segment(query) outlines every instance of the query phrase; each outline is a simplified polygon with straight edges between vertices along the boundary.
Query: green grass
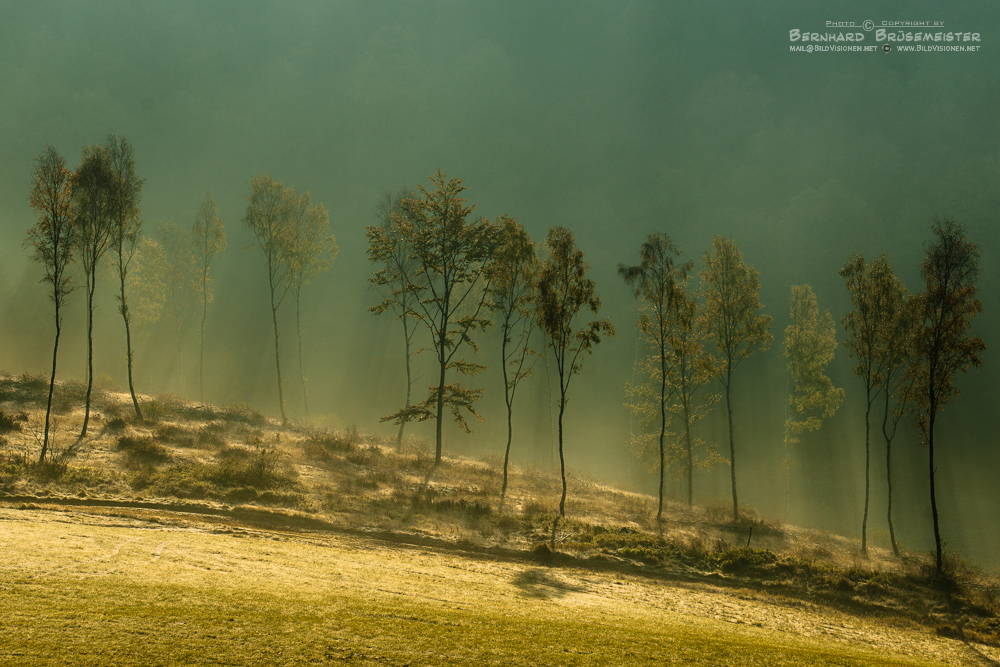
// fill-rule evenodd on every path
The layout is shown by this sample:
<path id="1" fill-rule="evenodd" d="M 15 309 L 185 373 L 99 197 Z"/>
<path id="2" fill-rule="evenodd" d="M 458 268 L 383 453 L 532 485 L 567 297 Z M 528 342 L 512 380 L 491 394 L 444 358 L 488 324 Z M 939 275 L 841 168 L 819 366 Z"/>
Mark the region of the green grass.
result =
<path id="1" fill-rule="evenodd" d="M 591 665 L 923 665 L 946 664 L 904 655 L 915 648 L 945 655 L 963 645 L 918 631 L 880 628 L 874 635 L 883 646 L 810 636 L 783 628 L 784 621 L 733 623 L 711 617 L 706 611 L 732 605 L 735 597 L 723 591 L 692 591 L 619 573 L 541 567 L 533 563 L 388 544 L 352 537 L 273 533 L 237 528 L 215 533 L 210 526 L 149 524 L 136 519 L 0 508 L 5 559 L 0 565 L 0 665 L 215 665 L 272 664 L 509 665 L 514 664 Z M 802 616 L 808 631 L 810 612 L 794 611 L 788 618 Z M 842 617 L 825 612 L 825 623 L 845 622 Z"/>

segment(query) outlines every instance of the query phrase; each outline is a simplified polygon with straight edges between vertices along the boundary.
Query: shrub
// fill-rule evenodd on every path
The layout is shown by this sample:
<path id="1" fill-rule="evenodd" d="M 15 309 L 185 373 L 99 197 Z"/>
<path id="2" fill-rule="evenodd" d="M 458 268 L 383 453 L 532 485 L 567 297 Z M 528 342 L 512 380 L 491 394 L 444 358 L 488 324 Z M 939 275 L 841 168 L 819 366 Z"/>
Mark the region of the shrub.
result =
<path id="1" fill-rule="evenodd" d="M 219 414 L 219 418 L 225 421 L 245 424 L 251 426 L 259 428 L 267 425 L 268 421 L 264 414 L 244 403 L 228 406 Z"/>
<path id="2" fill-rule="evenodd" d="M 145 421 L 152 423 L 158 423 L 164 414 L 164 407 L 158 400 L 152 400 L 142 405 L 142 410 Z"/>
<path id="3" fill-rule="evenodd" d="M 720 570 L 726 573 L 758 570 L 773 564 L 777 561 L 777 556 L 771 551 L 766 549 L 740 548 L 713 552 L 706 555 L 706 564 L 711 568 Z"/>
<path id="4" fill-rule="evenodd" d="M 28 421 L 28 416 L 26 412 L 21 412 L 15 415 L 9 414 L 0 409 L 0 433 L 17 432 L 23 431 L 23 424 Z"/>
<path id="5" fill-rule="evenodd" d="M 204 447 L 206 446 L 216 448 L 221 448 L 226 446 L 226 441 L 222 434 L 226 429 L 226 425 L 219 423 L 209 423 L 198 430 L 198 444 Z"/>
<path id="6" fill-rule="evenodd" d="M 113 418 L 105 424 L 104 429 L 105 432 L 113 434 L 118 434 L 123 433 L 127 425 L 127 423 L 121 416 Z"/>
<path id="7" fill-rule="evenodd" d="M 338 433 L 327 431 L 315 431 L 303 442 L 303 449 L 306 456 L 313 459 L 327 461 L 331 460 L 334 454 L 351 452 L 359 440 L 356 431 L 349 431 Z"/>
<path id="8" fill-rule="evenodd" d="M 117 450 L 125 452 L 128 462 L 133 465 L 158 463 L 166 461 L 171 458 L 169 451 L 151 438 L 126 435 L 118 437 Z"/>
<path id="9" fill-rule="evenodd" d="M 217 454 L 220 461 L 211 467 L 207 477 L 217 485 L 230 488 L 251 487 L 258 489 L 271 489 L 294 483 L 291 472 L 280 467 L 280 451 L 259 446 L 252 450 L 240 447 L 226 447 Z"/>
<path id="10" fill-rule="evenodd" d="M 182 447 L 194 447 L 199 439 L 192 428 L 170 424 L 157 427 L 155 431 L 155 436 L 157 440 L 170 443 Z"/>

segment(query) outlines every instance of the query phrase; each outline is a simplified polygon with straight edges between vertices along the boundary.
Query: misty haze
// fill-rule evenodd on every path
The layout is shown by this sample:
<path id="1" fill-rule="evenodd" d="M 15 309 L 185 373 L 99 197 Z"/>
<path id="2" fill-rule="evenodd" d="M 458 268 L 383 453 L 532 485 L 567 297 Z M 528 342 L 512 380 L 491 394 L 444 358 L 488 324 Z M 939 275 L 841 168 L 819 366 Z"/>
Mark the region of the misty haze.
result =
<path id="1" fill-rule="evenodd" d="M 1000 131 L 1000 68 L 992 54 L 1000 25 L 987 2 L 954 7 L 876 3 L 840 16 L 794 3 L 714 9 L 665 3 L 391 2 L 49 3 L 0 7 L 0 511 L 6 525 L 0 555 L 0 608 L 10 620 L 0 644 L 0 663 L 161 664 L 205 664 L 224 654 L 239 663 L 486 664 L 733 664 L 759 654 L 766 664 L 995 664 L 1000 658 L 1000 592 L 996 426 Z M 905 52 L 906 32 L 976 32 L 978 50 Z M 805 34 L 849 31 L 875 52 L 789 50 Z M 886 54 L 863 19 L 904 35 Z M 117 636 L 133 622 L 150 641 Z M 944 28 L 881 23 L 927 20 Z"/>

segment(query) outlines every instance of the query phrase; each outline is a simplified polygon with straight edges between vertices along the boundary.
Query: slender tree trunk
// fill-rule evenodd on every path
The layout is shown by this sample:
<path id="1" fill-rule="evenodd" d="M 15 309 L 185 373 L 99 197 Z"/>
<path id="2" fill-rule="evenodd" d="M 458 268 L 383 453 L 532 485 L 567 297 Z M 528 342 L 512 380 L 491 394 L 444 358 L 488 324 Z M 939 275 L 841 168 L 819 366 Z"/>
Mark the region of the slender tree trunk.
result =
<path id="1" fill-rule="evenodd" d="M 442 456 L 443 415 L 444 399 L 444 391 L 446 375 L 445 342 L 443 334 L 440 341 L 439 363 L 440 361 L 439 381 L 437 397 L 436 448 L 434 467 L 439 466 Z"/>
<path id="2" fill-rule="evenodd" d="M 53 354 L 53 359 L 47 403 L 43 440 L 43 445 L 38 463 L 43 463 L 47 452 L 49 439 L 50 418 L 56 371 L 57 354 L 61 328 L 60 311 L 59 301 L 57 295 L 55 305 L 55 309 L 56 331 Z"/>
<path id="3" fill-rule="evenodd" d="M 200 328 L 200 349 L 199 372 L 199 398 L 200 402 L 204 403 L 204 358 L 205 336 L 205 326 L 207 318 L 207 265 L 203 272 L 202 286 L 203 290 L 203 309 Z"/>
<path id="4" fill-rule="evenodd" d="M 279 406 L 283 425 L 287 423 L 287 419 L 283 394 L 283 389 L 280 364 L 279 341 L 279 333 L 277 317 L 278 308 L 275 306 L 274 289 L 272 285 L 271 290 L 271 303 L 274 339 L 276 366 L 279 397 Z"/>
<path id="5" fill-rule="evenodd" d="M 783 510 L 784 520 L 788 521 L 788 505 L 789 485 L 790 471 L 789 422 L 790 418 L 789 413 L 790 404 L 789 397 L 791 380 L 790 375 L 786 381 L 785 420 L 784 446 L 785 450 Z"/>
<path id="6" fill-rule="evenodd" d="M 943 562 L 942 545 L 939 527 L 939 516 L 936 502 L 935 479 L 934 450 L 934 445 L 933 438 L 936 407 L 932 398 L 928 428 L 929 471 L 930 485 L 930 495 L 936 552 L 936 576 L 940 577 L 943 571 Z"/>
<path id="7" fill-rule="evenodd" d="M 895 538 L 892 514 L 892 489 L 891 466 L 891 444 L 892 440 L 889 436 L 887 430 L 887 423 L 889 411 L 889 395 L 890 393 L 888 383 L 883 389 L 885 396 L 885 408 L 882 426 L 883 435 L 886 442 L 886 463 L 888 504 L 887 515 L 890 539 L 894 554 L 898 557 L 900 555 L 898 545 Z"/>
<path id="8" fill-rule="evenodd" d="M 862 528 L 862 554 L 867 554 L 867 522 L 869 510 L 870 492 L 870 443 L 869 432 L 871 399 L 868 400 L 865 417 L 866 453 L 866 474 L 865 503 Z M 866 394 L 870 395 L 870 388 Z"/>
<path id="9" fill-rule="evenodd" d="M 129 387 L 135 413 L 138 420 L 143 422 L 143 416 L 136 395 L 134 388 L 133 375 L 133 351 L 131 346 L 130 325 L 130 316 L 128 310 L 125 291 L 125 276 L 122 271 L 121 262 L 121 256 L 119 253 L 119 266 L 120 286 L 121 290 L 120 299 L 121 305 L 120 312 L 123 318 L 125 326 L 127 349 L 127 366 Z"/>
<path id="10" fill-rule="evenodd" d="M 731 481 L 733 506 L 733 520 L 734 524 L 739 522 L 738 498 L 737 493 L 735 465 L 735 449 L 734 440 L 733 413 L 731 405 L 731 373 L 727 370 L 727 381 L 725 387 L 727 412 L 729 433 Z"/>
<path id="11" fill-rule="evenodd" d="M 657 522 L 659 524 L 662 520 L 662 512 L 664 501 L 665 463 L 665 440 L 667 419 L 666 414 L 667 410 L 665 405 L 666 397 L 666 355 L 663 345 L 663 338 L 661 334 L 661 352 L 660 356 L 661 366 L 661 392 L 660 399 L 661 427 L 659 437 L 659 484 Z"/>
<path id="12" fill-rule="evenodd" d="M 405 366 L 406 370 L 407 385 L 405 406 L 407 409 L 410 405 L 412 384 L 411 371 L 410 337 L 408 324 L 405 313 L 402 319 L 404 330 L 404 339 L 406 358 L 406 362 Z M 404 430 L 407 419 L 403 417 L 400 422 L 396 445 L 397 453 L 402 452 L 402 442 Z"/>
<path id="13" fill-rule="evenodd" d="M 558 446 L 562 484 L 562 493 L 559 508 L 559 517 L 565 517 L 565 502 L 567 494 L 567 486 L 564 455 L 563 444 L 563 418 L 565 406 L 565 387 L 562 375 L 560 378 L 560 399 L 558 421 Z"/>
<path id="14" fill-rule="evenodd" d="M 687 500 L 688 507 L 693 507 L 693 451 L 690 430 L 690 425 L 689 412 L 686 405 L 684 410 L 685 416 L 685 436 L 686 442 L 688 487 Z"/>
<path id="15" fill-rule="evenodd" d="M 90 412 L 90 406 L 93 383 L 93 300 L 96 282 L 96 265 L 91 272 L 87 276 L 87 293 L 88 317 L 87 321 L 88 327 L 88 362 L 87 366 L 88 380 L 85 403 L 85 415 L 80 436 L 81 439 L 87 435 Z"/>
<path id="16" fill-rule="evenodd" d="M 505 390 L 505 402 L 507 409 L 507 429 L 508 433 L 504 461 L 502 486 L 499 507 L 499 513 L 502 515 L 508 482 L 508 475 L 509 457 L 512 439 L 512 401 L 510 395 L 510 387 L 508 381 L 506 358 L 506 348 L 508 335 L 505 327 L 502 335 L 501 350 L 502 372 Z"/>
<path id="17" fill-rule="evenodd" d="M 300 315 L 300 293 L 296 289 L 296 321 L 298 341 L 298 355 L 300 374 L 300 379 L 302 388 L 305 414 L 308 421 L 310 417 L 307 396 L 306 381 L 304 375 L 303 356 L 302 335 Z"/>

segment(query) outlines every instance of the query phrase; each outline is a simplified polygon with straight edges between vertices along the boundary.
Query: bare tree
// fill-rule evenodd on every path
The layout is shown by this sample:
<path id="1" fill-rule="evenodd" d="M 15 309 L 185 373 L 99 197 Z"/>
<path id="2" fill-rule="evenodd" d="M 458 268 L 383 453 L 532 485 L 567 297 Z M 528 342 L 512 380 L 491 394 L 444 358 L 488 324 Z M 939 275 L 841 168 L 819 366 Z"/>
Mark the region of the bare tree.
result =
<path id="1" fill-rule="evenodd" d="M 120 289 L 117 299 L 125 327 L 127 367 L 129 388 L 137 419 L 142 420 L 143 416 L 135 393 L 133 377 L 133 354 L 130 325 L 131 319 L 126 296 L 126 284 L 130 263 L 136 251 L 141 224 L 139 203 L 143 181 L 136 176 L 133 148 L 126 138 L 109 134 L 105 146 L 112 172 L 109 195 L 109 213 L 111 228 L 111 245 L 115 252 Z"/>
<path id="2" fill-rule="evenodd" d="M 289 287 L 295 298 L 299 369 L 306 417 L 310 418 L 303 361 L 301 314 L 301 295 L 303 287 L 313 276 L 330 269 L 339 251 L 335 237 L 329 233 L 330 224 L 328 211 L 321 203 L 313 205 L 308 190 L 300 195 L 294 188 L 286 189 L 290 213 L 288 233 L 281 257 Z"/>
<path id="3" fill-rule="evenodd" d="M 546 245 L 549 254 L 541 266 L 538 274 L 537 315 L 540 326 L 546 336 L 546 347 L 552 352 L 559 378 L 560 389 L 559 400 L 558 437 L 562 490 L 558 516 L 564 517 L 567 491 L 563 436 L 563 419 L 566 406 L 568 389 L 573 376 L 582 370 L 582 356 L 592 352 L 593 346 L 600 343 L 602 334 L 613 337 L 616 331 L 609 320 L 594 320 L 576 325 L 577 317 L 585 308 L 596 316 L 602 303 L 596 293 L 595 283 L 586 276 L 589 266 L 583 259 L 583 253 L 576 246 L 572 231 L 556 225 L 549 230 Z"/>
<path id="4" fill-rule="evenodd" d="M 730 448 L 730 465 L 734 523 L 739 521 L 732 400 L 733 374 L 742 361 L 756 353 L 767 351 L 774 337 L 769 333 L 772 317 L 761 313 L 759 272 L 746 264 L 735 241 L 717 235 L 713 241 L 712 251 L 704 254 L 706 268 L 701 274 L 705 304 L 698 323 L 715 344 L 720 359 L 719 376 L 725 392 Z"/>
<path id="5" fill-rule="evenodd" d="M 199 368 L 199 400 L 204 402 L 204 365 L 205 331 L 208 304 L 212 301 L 210 267 L 212 260 L 226 248 L 226 235 L 224 222 L 219 215 L 219 208 L 211 194 L 206 192 L 191 230 L 191 242 L 197 262 L 200 275 L 202 302 L 202 310 L 199 329 L 200 341 Z"/>
<path id="6" fill-rule="evenodd" d="M 462 412 L 466 411 L 479 418 L 473 403 L 481 397 L 482 389 L 473 389 L 458 383 L 446 384 L 446 375 L 449 368 L 469 377 L 483 371 L 485 366 L 459 358 L 457 353 L 467 344 L 474 352 L 478 349 L 472 333 L 492 325 L 482 312 L 489 287 L 489 278 L 486 267 L 494 247 L 495 227 L 485 218 L 471 222 L 467 219 L 474 209 L 460 194 L 466 189 L 459 178 L 448 178 L 439 170 L 431 176 L 432 191 L 418 185 L 418 196 L 401 202 L 402 212 L 393 214 L 393 226 L 400 239 L 381 227 L 366 227 L 369 244 L 368 257 L 377 266 L 384 266 L 401 239 L 416 267 L 413 274 L 398 274 L 405 282 L 404 289 L 413 295 L 413 313 L 430 331 L 439 371 L 439 384 L 429 388 L 428 398 L 382 420 L 436 420 L 436 443 L 435 466 L 439 465 L 442 456 L 443 414 L 445 405 L 450 406 L 454 420 L 462 429 L 471 432 Z M 374 279 L 382 280 L 378 271 Z"/>
<path id="7" fill-rule="evenodd" d="M 933 221 L 932 230 L 935 238 L 928 246 L 920 270 L 926 289 L 916 297 L 919 320 L 914 341 L 914 355 L 910 373 L 913 383 L 912 395 L 918 423 L 929 452 L 930 494 L 936 551 L 936 575 L 942 575 L 943 557 L 935 485 L 934 440 L 937 415 L 950 399 L 960 393 L 955 383 L 957 373 L 966 371 L 970 366 L 981 367 L 986 346 L 982 339 L 971 335 L 972 320 L 984 311 L 978 296 L 979 246 L 968 240 L 965 226 L 957 221 L 945 219 Z"/>
<path id="8" fill-rule="evenodd" d="M 502 514 L 508 485 L 508 475 L 512 435 L 512 415 L 514 398 L 520 381 L 531 374 L 536 356 L 529 343 L 536 321 L 532 308 L 535 295 L 535 281 L 538 263 L 534 244 L 524 228 L 513 219 L 504 215 L 497 222 L 499 227 L 497 246 L 490 267 L 491 277 L 490 308 L 496 314 L 501 335 L 501 355 L 507 417 L 507 440 L 504 459 L 503 476 L 499 509 Z"/>
<path id="9" fill-rule="evenodd" d="M 72 196 L 73 174 L 66 166 L 64 160 L 52 146 L 47 146 L 36 160 L 30 197 L 30 205 L 39 215 L 35 225 L 28 230 L 25 245 L 34 248 L 33 258 L 45 267 L 45 275 L 42 281 L 50 284 L 52 289 L 50 296 L 55 306 L 55 335 L 51 376 L 47 402 L 43 441 L 39 462 L 44 461 L 48 449 L 51 412 L 58 348 L 62 322 L 61 309 L 67 296 L 74 288 L 71 279 L 66 273 L 68 265 L 72 261 L 77 231 Z"/>
<path id="10" fill-rule="evenodd" d="M 85 413 L 80 438 L 86 437 L 88 429 L 93 382 L 93 332 L 94 298 L 99 261 L 112 244 L 111 200 L 109 196 L 114 175 L 110 157 L 103 146 L 93 145 L 85 148 L 74 179 L 73 196 L 78 222 L 77 245 L 85 276 L 87 297 L 88 354 L 87 363 L 87 387 L 85 403 Z"/>

